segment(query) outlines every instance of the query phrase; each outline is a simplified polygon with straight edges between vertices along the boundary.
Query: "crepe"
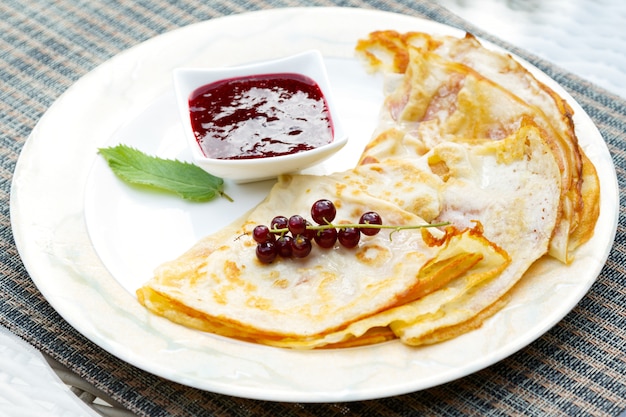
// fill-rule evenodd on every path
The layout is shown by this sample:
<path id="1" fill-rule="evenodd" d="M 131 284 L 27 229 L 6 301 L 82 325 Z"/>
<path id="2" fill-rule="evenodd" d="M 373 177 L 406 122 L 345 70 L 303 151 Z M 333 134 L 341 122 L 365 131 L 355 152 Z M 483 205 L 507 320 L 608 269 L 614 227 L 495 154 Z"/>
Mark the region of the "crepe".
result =
<path id="1" fill-rule="evenodd" d="M 556 159 L 561 173 L 560 214 L 556 229 L 550 243 L 550 254 L 564 263 L 571 263 L 573 251 L 592 236 L 599 210 L 599 183 L 595 169 L 578 144 L 572 119 L 573 111 L 566 101 L 532 75 L 528 70 L 508 55 L 485 48 L 469 33 L 463 38 L 444 36 L 437 37 L 419 32 L 400 33 L 393 31 L 376 31 L 358 42 L 356 49 L 360 56 L 365 58 L 371 70 L 402 75 L 391 79 L 383 115 L 383 131 L 390 123 L 401 132 L 413 152 L 423 153 L 439 141 L 461 141 L 475 138 L 498 140 L 508 135 L 530 120 L 541 129 Z M 373 155 L 372 159 L 383 158 L 385 154 Z"/>
<path id="2" fill-rule="evenodd" d="M 458 276 L 477 281 L 496 275 L 508 261 L 508 255 L 482 237 L 479 230 L 469 229 L 431 236 L 432 231 L 404 231 L 396 233 L 391 240 L 387 231 L 362 241 L 358 249 L 349 251 L 339 248 L 327 250 L 316 248 L 313 254 L 304 259 L 281 259 L 269 265 L 261 264 L 254 256 L 254 243 L 248 235 L 256 224 L 267 223 L 274 215 L 287 207 L 298 212 L 306 211 L 316 199 L 331 197 L 338 209 L 338 218 L 348 219 L 367 210 L 375 210 L 392 225 L 424 224 L 422 219 L 362 191 L 356 171 L 325 177 L 303 176 L 284 176 L 272 190 L 266 201 L 253 210 L 241 224 L 237 223 L 205 239 L 184 256 L 159 268 L 149 286 L 140 291 L 140 299 L 153 309 L 157 308 L 152 297 L 155 292 L 193 311 L 188 317 L 182 317 L 179 310 L 167 306 L 159 312 L 182 323 L 196 316 L 201 318 L 198 328 L 267 344 L 280 345 L 299 344 L 305 340 L 314 340 L 343 328 L 348 324 L 432 293 Z M 423 273 L 428 267 L 433 273 Z"/>
<path id="3" fill-rule="evenodd" d="M 571 261 L 573 250 L 591 236 L 597 215 L 599 187 L 595 170 L 578 145 L 570 123 L 569 108 L 550 90 L 540 98 L 524 97 L 523 84 L 536 92 L 547 90 L 508 56 L 484 52 L 475 39 L 435 38 L 425 34 L 400 35 L 393 32 L 376 32 L 357 45 L 357 51 L 367 57 L 370 67 L 385 71 L 388 81 L 379 125 L 355 169 L 324 176 L 294 174 L 280 177 L 266 199 L 241 219 L 202 240 L 183 255 L 158 267 L 153 278 L 137 291 L 138 300 L 151 311 L 177 323 L 216 334 L 267 345 L 298 349 L 350 347 L 395 339 L 412 346 L 440 342 L 475 328 L 506 303 L 508 295 L 532 264 L 549 253 L 566 263 Z M 337 222 L 353 222 L 365 211 L 377 211 L 386 225 L 401 226 L 448 222 L 448 227 L 394 231 L 384 230 L 374 236 L 362 238 L 357 248 L 315 248 L 306 259 L 277 259 L 270 264 L 261 263 L 254 255 L 255 245 L 250 233 L 257 224 L 267 224 L 276 215 L 306 214 L 317 199 L 331 199 L 337 208 Z M 467 65 L 488 56 L 487 64 Z M 390 59 L 383 66 L 382 55 Z"/>

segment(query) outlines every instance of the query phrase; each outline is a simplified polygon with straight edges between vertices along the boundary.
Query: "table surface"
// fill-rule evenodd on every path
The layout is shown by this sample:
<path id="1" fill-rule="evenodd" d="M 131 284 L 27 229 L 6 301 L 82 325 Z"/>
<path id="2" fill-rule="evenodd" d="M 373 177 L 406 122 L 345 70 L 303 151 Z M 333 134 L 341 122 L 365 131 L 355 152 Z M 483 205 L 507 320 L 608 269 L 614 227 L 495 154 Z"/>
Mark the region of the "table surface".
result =
<path id="1" fill-rule="evenodd" d="M 150 416 L 201 413 L 228 415 L 406 415 L 417 412 L 430 415 L 578 415 L 615 416 L 626 410 L 626 280 L 623 267 L 626 248 L 620 203 L 620 220 L 614 247 L 604 268 L 588 295 L 561 323 L 519 353 L 473 375 L 421 392 L 387 399 L 337 404 L 284 404 L 234 398 L 184 387 L 135 369 L 92 344 L 56 315 L 29 278 L 13 242 L 8 211 L 12 173 L 21 148 L 40 118 L 61 94 L 86 73 L 117 54 L 156 35 L 189 24 L 229 14 L 265 8 L 308 5 L 374 8 L 429 18 L 478 33 L 526 58 L 561 83 L 582 105 L 600 129 L 614 159 L 622 196 L 626 123 L 626 4 L 618 0 L 555 0 L 550 2 L 505 0 L 371 1 L 224 1 L 203 5 L 189 0 L 170 4 L 163 1 L 100 1 L 96 2 L 35 0 L 28 2 L 0 0 L 0 140 L 1 243 L 0 324 L 14 334 L 0 333 L 0 381 L 13 389 L 0 391 L 0 415 L 15 415 L 20 406 L 24 412 L 48 412 L 58 415 L 87 415 L 90 411 L 74 401 L 64 399 L 69 390 L 44 369 L 47 365 L 35 351 L 14 340 L 17 336 L 60 363 L 135 414 Z M 25 395 L 46 399 L 58 394 L 58 400 L 27 402 Z M 31 378 L 35 369 L 47 384 Z M 116 25 L 113 32 L 105 25 Z M 498 385 L 488 381 L 507 381 Z"/>
<path id="2" fill-rule="evenodd" d="M 622 2 L 611 0 L 561 0 L 539 1 L 467 0 L 437 0 L 437 3 L 445 7 L 494 36 L 535 54 L 539 57 L 557 65 L 563 69 L 594 83 L 626 99 L 626 55 L 623 51 L 626 44 L 626 6 Z"/>

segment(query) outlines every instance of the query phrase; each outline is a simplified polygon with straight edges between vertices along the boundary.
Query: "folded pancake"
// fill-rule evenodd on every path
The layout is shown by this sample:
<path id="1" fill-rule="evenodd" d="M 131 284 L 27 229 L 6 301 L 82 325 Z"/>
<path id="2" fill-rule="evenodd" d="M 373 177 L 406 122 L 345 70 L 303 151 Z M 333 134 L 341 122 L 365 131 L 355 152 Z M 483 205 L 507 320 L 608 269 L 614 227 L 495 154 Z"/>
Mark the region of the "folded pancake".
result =
<path id="1" fill-rule="evenodd" d="M 424 152 L 432 147 L 432 142 L 484 138 L 498 140 L 509 135 L 521 125 L 523 120 L 530 120 L 543 130 L 561 171 L 561 206 L 559 222 L 550 244 L 550 254 L 563 262 L 571 262 L 571 252 L 592 236 L 598 214 L 599 184 L 595 169 L 579 147 L 572 119 L 573 111 L 564 99 L 534 77 L 529 71 L 508 55 L 484 48 L 476 38 L 468 34 L 465 38 L 437 37 L 417 32 L 401 34 L 394 31 L 376 31 L 357 44 L 357 52 L 365 57 L 371 69 L 387 72 L 391 80 L 386 105 L 387 126 L 393 126 L 396 135 L 404 134 L 406 143 L 416 152 Z"/>
<path id="2" fill-rule="evenodd" d="M 437 38 L 417 33 L 376 32 L 356 46 L 373 67 L 387 71 L 386 100 L 381 109 L 380 124 L 355 169 L 325 176 L 289 175 L 280 178 L 265 200 L 241 219 L 202 240 L 182 256 L 158 267 L 153 278 L 137 291 L 139 301 L 151 311 L 183 325 L 229 337 L 280 347 L 304 349 L 358 346 L 396 338 L 411 346 L 440 342 L 480 326 L 486 318 L 498 311 L 531 265 L 548 253 L 568 263 L 573 249 L 590 238 L 598 212 L 599 188 L 595 169 L 578 146 L 571 125 L 571 111 L 567 105 L 508 56 L 483 51 L 475 39 Z M 268 224 L 275 215 L 308 214 L 314 201 L 323 198 L 333 200 L 338 210 L 336 222 L 354 222 L 365 211 L 377 211 L 386 225 L 399 226 L 448 222 L 446 229 L 430 228 L 391 231 L 387 229 L 372 237 L 363 237 L 355 249 L 315 247 L 305 259 L 281 259 L 265 265 L 257 261 L 251 230 L 258 224 Z"/>
<path id="3" fill-rule="evenodd" d="M 267 199 L 242 220 L 204 239 L 181 257 L 158 268 L 153 279 L 138 291 L 139 300 L 152 310 L 174 321 L 211 332 L 267 344 L 298 347 L 306 340 L 314 347 L 329 343 L 323 336 L 343 330 L 350 324 L 389 309 L 423 297 L 459 279 L 463 280 L 468 288 L 480 281 L 496 277 L 509 261 L 506 253 L 482 237 L 480 228 L 474 227 L 459 231 L 453 228 L 444 233 L 437 230 L 409 230 L 396 232 L 392 238 L 384 231 L 373 237 L 364 238 L 356 251 L 343 248 L 317 249 L 305 259 L 279 259 L 269 265 L 260 263 L 254 255 L 255 243 L 249 235 L 256 224 L 266 224 L 276 215 L 288 208 L 292 213 L 306 213 L 317 199 L 330 198 L 338 208 L 338 219 L 353 219 L 368 210 L 376 210 L 390 225 L 425 224 L 424 220 L 384 200 L 373 197 L 362 190 L 360 176 L 353 171 L 328 177 L 305 176 L 284 176 L 274 188 Z M 342 335 L 331 340 L 337 343 L 348 336 Z"/>

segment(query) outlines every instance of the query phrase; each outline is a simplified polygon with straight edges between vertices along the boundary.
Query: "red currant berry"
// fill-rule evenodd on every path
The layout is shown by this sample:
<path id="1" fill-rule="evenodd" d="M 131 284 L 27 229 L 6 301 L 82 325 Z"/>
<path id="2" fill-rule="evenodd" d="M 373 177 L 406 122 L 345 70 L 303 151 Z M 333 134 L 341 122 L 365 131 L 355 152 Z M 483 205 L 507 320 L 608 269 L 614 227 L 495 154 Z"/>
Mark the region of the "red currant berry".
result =
<path id="1" fill-rule="evenodd" d="M 284 258 L 290 258 L 292 255 L 292 244 L 293 238 L 288 235 L 283 235 L 276 240 L 275 245 L 277 249 L 278 255 Z"/>
<path id="2" fill-rule="evenodd" d="M 273 241 L 275 240 L 275 236 L 270 232 L 269 228 L 265 225 L 257 225 L 253 230 L 253 239 L 258 243 L 262 243 L 268 241 Z"/>
<path id="3" fill-rule="evenodd" d="M 336 229 L 332 228 L 330 229 L 326 229 L 318 231 L 315 235 L 314 239 L 318 246 L 325 248 L 330 248 L 334 246 L 337 239 L 338 234 Z"/>
<path id="4" fill-rule="evenodd" d="M 310 239 L 306 238 L 307 237 L 301 235 L 297 235 L 292 241 L 292 256 L 296 258 L 303 258 L 309 255 L 312 249 L 312 245 Z"/>
<path id="5" fill-rule="evenodd" d="M 272 220 L 270 224 L 270 228 L 273 230 L 280 229 L 284 229 L 288 228 L 288 218 L 284 216 L 277 216 L 272 219 Z"/>
<path id="6" fill-rule="evenodd" d="M 306 229 L 306 220 L 302 216 L 298 215 L 292 215 L 288 220 L 288 228 L 294 237 L 300 235 L 304 233 Z"/>
<path id="7" fill-rule="evenodd" d="M 371 211 L 363 214 L 359 220 L 359 224 L 365 224 L 382 225 L 382 219 L 380 215 L 375 212 Z M 380 232 L 380 228 L 361 228 L 360 230 L 362 234 L 369 236 L 373 236 Z"/>
<path id="8" fill-rule="evenodd" d="M 351 227 L 346 227 L 348 228 L 343 228 L 338 231 L 338 237 L 339 243 L 343 246 L 347 248 L 353 248 L 357 246 L 360 240 L 360 233 L 359 229 Z"/>
<path id="9" fill-rule="evenodd" d="M 321 225 L 329 224 L 335 219 L 336 215 L 336 209 L 334 203 L 326 199 L 322 199 L 317 201 L 312 205 L 311 212 L 312 219 L 317 223 Z"/>
<path id="10" fill-rule="evenodd" d="M 274 242 L 267 241 L 258 244 L 256 250 L 256 255 L 259 261 L 267 264 L 273 262 L 277 255 L 277 249 Z"/>

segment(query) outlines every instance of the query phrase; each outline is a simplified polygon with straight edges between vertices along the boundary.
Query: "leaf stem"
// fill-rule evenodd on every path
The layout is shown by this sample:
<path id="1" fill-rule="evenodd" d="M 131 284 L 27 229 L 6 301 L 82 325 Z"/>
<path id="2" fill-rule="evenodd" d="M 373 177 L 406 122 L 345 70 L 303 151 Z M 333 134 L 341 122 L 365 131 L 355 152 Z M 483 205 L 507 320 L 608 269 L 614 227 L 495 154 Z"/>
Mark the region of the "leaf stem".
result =
<path id="1" fill-rule="evenodd" d="M 226 199 L 230 202 L 234 202 L 234 199 L 231 197 L 226 193 L 222 191 L 219 192 L 219 193 L 222 197 Z"/>

